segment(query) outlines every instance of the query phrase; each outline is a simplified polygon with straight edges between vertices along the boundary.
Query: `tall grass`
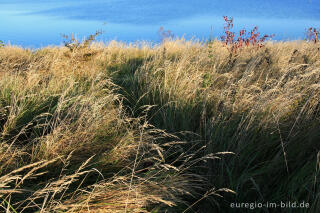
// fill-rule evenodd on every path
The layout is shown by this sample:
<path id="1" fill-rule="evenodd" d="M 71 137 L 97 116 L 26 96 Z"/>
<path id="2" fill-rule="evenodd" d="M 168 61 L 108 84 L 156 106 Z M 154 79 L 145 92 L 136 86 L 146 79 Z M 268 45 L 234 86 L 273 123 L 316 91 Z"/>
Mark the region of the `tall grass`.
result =
<path id="1" fill-rule="evenodd" d="M 201 187 L 201 179 L 199 175 L 190 173 L 188 167 L 204 159 L 194 158 L 195 153 L 177 151 L 176 147 L 188 142 L 179 141 L 177 137 L 166 133 L 149 124 L 144 117 L 131 118 L 124 110 L 122 96 L 116 93 L 119 87 L 112 82 L 107 72 L 102 69 L 108 56 L 115 56 L 116 61 L 121 61 L 121 53 L 115 51 L 110 53 L 111 47 L 93 47 L 70 51 L 66 48 L 48 48 L 32 51 L 14 47 L 5 47 L 0 50 L 1 69 L 0 92 L 1 115 L 0 120 L 1 137 L 0 166 L 0 205 L 2 209 L 11 212 L 45 212 L 62 211 L 79 212 L 88 210 L 114 212 L 118 211 L 141 212 L 147 208 L 171 207 L 184 202 L 179 196 L 191 193 L 194 189 L 189 186 Z M 171 155 L 177 155 L 176 159 L 169 159 Z"/>
<path id="2" fill-rule="evenodd" d="M 304 201 L 310 203 L 311 208 L 299 210 L 314 212 L 319 208 L 319 140 L 320 57 L 316 45 L 308 42 L 268 42 L 260 48 L 246 46 L 237 54 L 230 52 L 223 42 L 215 41 L 208 44 L 195 41 L 175 40 L 165 40 L 161 45 L 152 47 L 147 44 L 95 43 L 79 48 L 53 47 L 33 51 L 9 46 L 0 48 L 0 163 L 0 207 L 9 212 L 57 212 L 61 211 L 72 212 L 165 212 L 245 211 L 249 209 L 230 209 L 230 202 L 269 202 Z"/>
<path id="3" fill-rule="evenodd" d="M 309 201 L 312 212 L 318 209 L 319 192 L 317 188 L 319 140 L 319 83 L 320 77 L 318 48 L 311 43 L 305 42 L 290 42 L 266 43 L 263 48 L 245 47 L 240 54 L 232 54 L 218 40 L 207 46 L 193 41 L 168 41 L 156 49 L 154 55 L 148 56 L 142 63 L 140 57 L 129 57 L 126 63 L 116 66 L 118 70 L 114 75 L 117 83 L 124 87 L 124 95 L 128 97 L 127 104 L 134 109 L 135 117 L 143 112 L 143 106 L 148 105 L 154 106 L 147 116 L 152 124 L 189 141 L 201 141 L 194 147 L 194 151 L 202 145 L 206 146 L 206 153 L 229 151 L 236 154 L 224 158 L 220 161 L 209 160 L 198 173 L 209 179 L 208 187 L 226 187 L 236 192 L 236 196 L 228 195 L 219 202 L 221 208 L 230 211 L 230 202 L 254 202 Z M 217 208 L 216 203 L 209 198 L 202 200 L 202 211 Z M 110 66 L 108 70 L 114 70 L 115 66 Z M 236 213 L 242 210 L 234 209 Z M 196 133 L 190 135 L 185 132 Z"/>

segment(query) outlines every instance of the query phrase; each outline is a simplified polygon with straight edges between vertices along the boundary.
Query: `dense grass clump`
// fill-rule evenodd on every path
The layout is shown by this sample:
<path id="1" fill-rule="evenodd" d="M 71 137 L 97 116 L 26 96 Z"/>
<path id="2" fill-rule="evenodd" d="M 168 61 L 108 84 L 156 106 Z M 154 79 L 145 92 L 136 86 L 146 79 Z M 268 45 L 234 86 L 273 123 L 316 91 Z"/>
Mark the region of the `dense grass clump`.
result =
<path id="1" fill-rule="evenodd" d="M 236 52 L 230 52 L 221 41 L 213 41 L 209 45 L 194 41 L 166 40 L 161 45 L 153 47 L 146 44 L 126 45 L 120 43 L 81 45 L 77 48 L 55 47 L 45 48 L 34 51 L 8 46 L 0 48 L 0 207 L 9 212 L 84 212 L 88 211 L 97 212 L 198 212 L 216 211 L 231 212 L 245 211 L 249 209 L 231 209 L 230 203 L 278 202 L 308 202 L 310 207 L 298 210 L 314 212 L 320 208 L 319 176 L 320 148 L 320 57 L 318 47 L 308 42 L 289 42 L 267 43 L 261 48 L 247 46 Z M 274 209 L 261 208 L 255 211 L 274 211 Z M 282 211 L 293 211 L 289 208 Z"/>

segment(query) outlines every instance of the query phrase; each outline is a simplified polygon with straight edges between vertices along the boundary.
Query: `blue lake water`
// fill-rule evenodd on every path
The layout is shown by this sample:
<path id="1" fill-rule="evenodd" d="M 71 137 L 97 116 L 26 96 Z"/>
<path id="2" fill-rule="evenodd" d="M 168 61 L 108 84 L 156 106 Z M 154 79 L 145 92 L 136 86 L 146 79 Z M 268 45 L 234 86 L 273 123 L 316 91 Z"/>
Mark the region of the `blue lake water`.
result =
<path id="1" fill-rule="evenodd" d="M 223 33 L 224 22 L 223 15 L 234 16 L 235 32 L 245 27 L 248 31 L 257 25 L 261 34 L 275 34 L 275 40 L 292 40 L 305 38 L 305 30 L 310 27 L 320 27 L 320 0 L 244 0 L 240 1 L 232 0 L 155 0 L 43 0 L 39 1 L 31 0 L 0 0 L 0 39 L 7 43 L 29 47 L 41 47 L 49 45 L 60 45 L 63 40 L 61 34 L 76 34 L 79 39 L 100 30 L 104 32 L 102 36 L 98 37 L 98 40 L 108 41 L 114 39 L 126 42 L 133 42 L 143 40 L 154 42 L 160 42 L 160 37 L 157 32 L 162 25 L 165 29 L 170 30 L 177 36 L 183 36 L 188 39 L 193 38 L 204 40 L 210 36 L 217 37 Z"/>

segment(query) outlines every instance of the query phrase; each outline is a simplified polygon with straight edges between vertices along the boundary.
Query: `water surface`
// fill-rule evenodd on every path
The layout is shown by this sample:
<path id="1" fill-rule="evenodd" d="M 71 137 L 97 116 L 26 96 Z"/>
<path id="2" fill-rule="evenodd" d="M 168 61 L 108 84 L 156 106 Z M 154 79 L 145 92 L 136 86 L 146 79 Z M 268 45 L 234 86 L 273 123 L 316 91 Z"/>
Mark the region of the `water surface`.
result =
<path id="1" fill-rule="evenodd" d="M 161 26 L 172 31 L 176 36 L 190 38 L 206 39 L 210 36 L 217 37 L 222 34 L 224 22 L 222 16 L 226 15 L 235 17 L 235 31 L 243 28 L 250 29 L 257 25 L 261 33 L 275 34 L 277 40 L 298 39 L 305 38 L 305 29 L 311 26 L 319 27 L 320 21 L 320 2 L 308 0 L 249 0 L 243 1 L 219 0 L 165 0 L 161 1 L 157 0 L 45 0 L 38 1 L 32 0 L 0 0 L 0 39 L 8 43 L 30 47 L 37 47 L 61 44 L 63 40 L 60 34 L 76 34 L 80 38 L 93 33 L 97 30 L 101 30 L 105 33 L 98 39 L 105 41 L 113 39 L 128 42 L 143 40 L 159 42 L 160 38 L 157 32 Z"/>

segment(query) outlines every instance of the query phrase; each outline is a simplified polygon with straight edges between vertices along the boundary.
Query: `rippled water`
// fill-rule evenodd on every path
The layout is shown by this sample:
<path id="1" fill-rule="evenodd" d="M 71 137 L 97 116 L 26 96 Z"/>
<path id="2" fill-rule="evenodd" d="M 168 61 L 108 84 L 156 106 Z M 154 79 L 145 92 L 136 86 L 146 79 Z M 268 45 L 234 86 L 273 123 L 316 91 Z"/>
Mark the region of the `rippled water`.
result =
<path id="1" fill-rule="evenodd" d="M 129 42 L 144 40 L 155 42 L 159 42 L 160 38 L 157 32 L 160 26 L 173 31 L 175 35 L 190 38 L 206 39 L 211 35 L 217 37 L 222 34 L 224 22 L 222 16 L 224 15 L 233 16 L 235 20 L 235 30 L 245 28 L 250 29 L 257 25 L 261 33 L 276 34 L 275 40 L 303 39 L 305 29 L 311 26 L 319 27 L 320 21 L 320 2 L 316 0 L 245 0 L 241 1 L 221 0 L 165 0 L 161 1 L 156 0 L 51 0 L 0 0 L 0 40 L 27 47 L 38 47 L 62 43 L 61 34 L 76 34 L 79 38 L 94 33 L 97 29 L 105 32 L 99 39 L 106 41 L 113 39 Z"/>

